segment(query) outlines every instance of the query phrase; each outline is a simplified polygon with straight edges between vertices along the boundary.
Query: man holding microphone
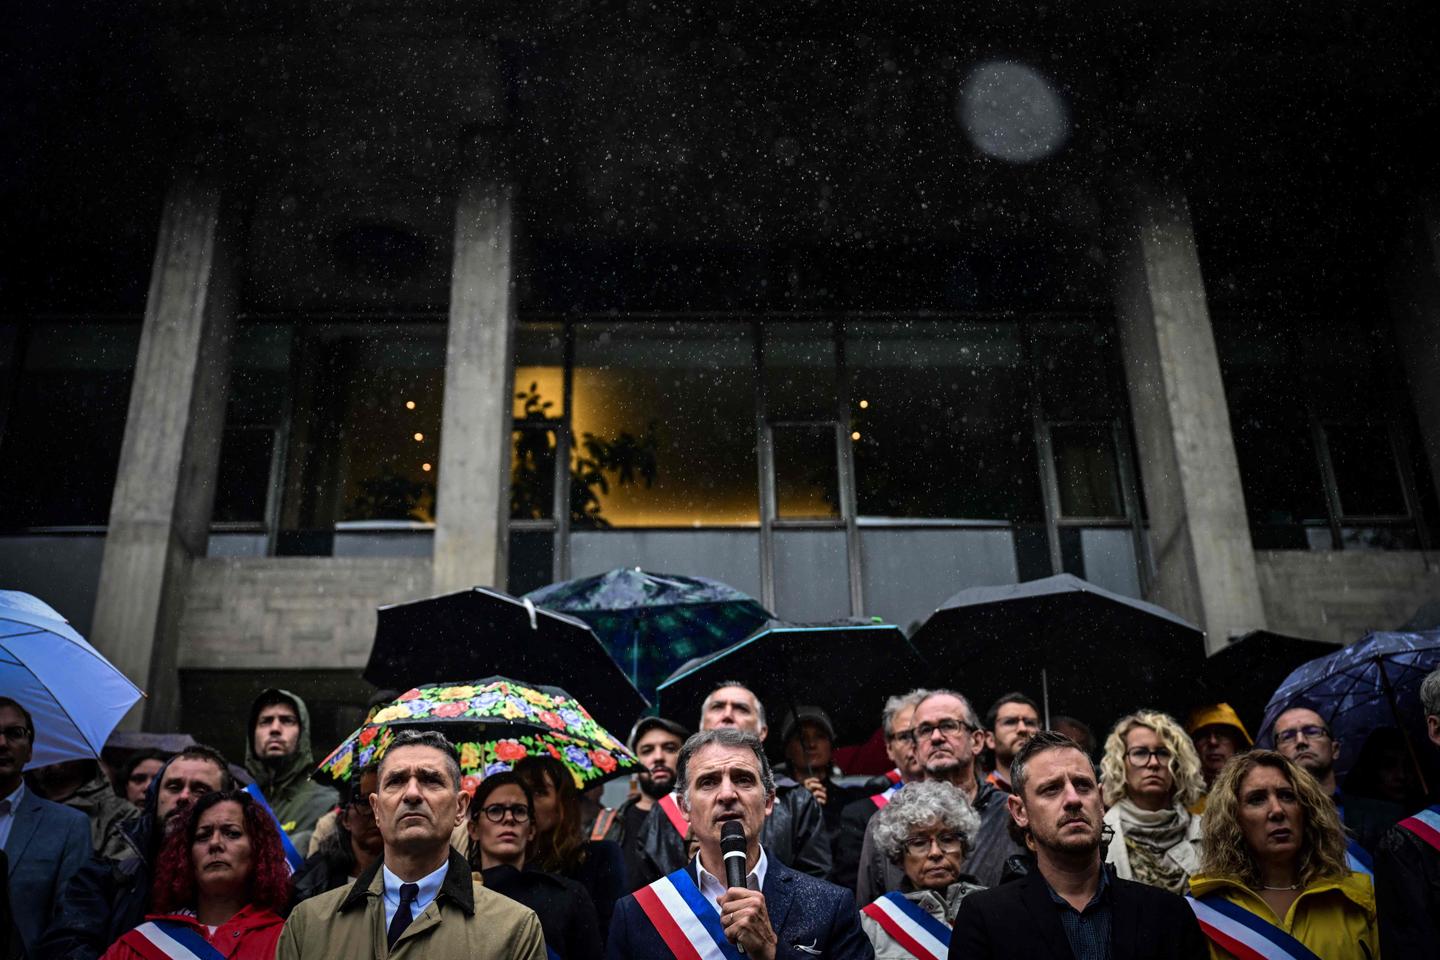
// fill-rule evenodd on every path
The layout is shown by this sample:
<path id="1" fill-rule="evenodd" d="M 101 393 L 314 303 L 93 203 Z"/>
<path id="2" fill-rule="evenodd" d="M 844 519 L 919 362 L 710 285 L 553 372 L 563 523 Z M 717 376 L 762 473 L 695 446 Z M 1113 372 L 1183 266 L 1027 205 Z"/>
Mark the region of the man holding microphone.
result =
<path id="1" fill-rule="evenodd" d="M 873 960 L 873 950 L 860 925 L 858 912 L 848 891 L 794 870 L 767 857 L 759 838 L 766 818 L 775 803 L 774 777 L 758 737 L 734 728 L 722 727 L 694 734 L 679 751 L 677 775 L 682 809 L 687 813 L 700 847 L 698 856 L 677 870 L 618 902 L 610 930 L 607 956 L 613 960 L 678 957 L 735 960 L 741 955 L 758 960 L 792 960 L 821 956 L 843 960 Z"/>

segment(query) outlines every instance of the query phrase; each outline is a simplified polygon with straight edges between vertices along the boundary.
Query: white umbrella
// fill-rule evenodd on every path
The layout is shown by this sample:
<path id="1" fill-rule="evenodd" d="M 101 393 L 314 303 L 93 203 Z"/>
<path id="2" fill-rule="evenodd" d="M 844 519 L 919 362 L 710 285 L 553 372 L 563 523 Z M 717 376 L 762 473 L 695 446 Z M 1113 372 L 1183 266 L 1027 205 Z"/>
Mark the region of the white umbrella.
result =
<path id="1" fill-rule="evenodd" d="M 0 590 L 0 694 L 19 702 L 33 716 L 35 731 L 33 754 L 27 769 L 69 760 L 97 758 L 108 736 L 143 692 L 82 637 L 55 610 L 33 596 L 19 591 Z"/>

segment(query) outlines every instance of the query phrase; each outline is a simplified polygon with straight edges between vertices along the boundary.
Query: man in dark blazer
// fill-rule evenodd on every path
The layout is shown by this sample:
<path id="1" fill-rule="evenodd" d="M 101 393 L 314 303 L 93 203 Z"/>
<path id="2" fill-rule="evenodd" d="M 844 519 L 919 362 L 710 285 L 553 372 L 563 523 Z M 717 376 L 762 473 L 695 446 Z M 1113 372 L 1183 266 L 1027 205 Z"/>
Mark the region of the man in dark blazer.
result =
<path id="1" fill-rule="evenodd" d="M 37 944 L 49 921 L 55 901 L 73 874 L 85 863 L 91 852 L 90 822 L 83 812 L 40 798 L 25 787 L 21 773 L 32 756 L 35 733 L 30 713 L 14 700 L 0 696 L 0 846 L 7 858 L 11 910 L 27 955 L 38 957 Z"/>
<path id="2" fill-rule="evenodd" d="M 951 935 L 949 957 L 969 960 L 1018 957 L 1087 960 L 1205 960 L 1210 952 L 1185 899 L 1160 889 L 1116 878 L 1102 864 L 1101 848 L 1103 806 L 1097 777 L 1092 762 L 1071 739 L 1052 731 L 1043 731 L 1023 745 L 1010 765 L 1013 793 L 1008 800 L 1010 814 L 1033 844 L 1037 869 L 1019 879 L 967 896 L 960 906 Z"/>
<path id="3" fill-rule="evenodd" d="M 738 946 L 749 960 L 799 960 L 814 957 L 873 960 L 874 952 L 859 923 L 859 914 L 848 891 L 790 868 L 766 856 L 760 840 L 766 817 L 775 805 L 775 780 L 759 739 L 753 734 L 725 726 L 693 735 L 680 750 L 677 773 L 681 809 L 687 814 L 700 847 L 699 855 L 683 867 L 624 898 L 615 906 L 606 953 L 611 960 L 661 960 L 691 952 L 676 939 L 689 942 L 700 956 L 736 956 Z M 746 886 L 728 887 L 720 840 L 723 823 L 734 820 L 744 826 Z"/>

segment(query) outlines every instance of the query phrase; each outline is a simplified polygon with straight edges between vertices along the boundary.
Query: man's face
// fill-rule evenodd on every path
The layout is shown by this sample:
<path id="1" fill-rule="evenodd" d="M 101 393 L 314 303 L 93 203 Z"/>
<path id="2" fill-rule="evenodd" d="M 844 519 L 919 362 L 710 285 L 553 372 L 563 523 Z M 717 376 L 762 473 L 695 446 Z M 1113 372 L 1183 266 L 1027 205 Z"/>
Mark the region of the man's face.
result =
<path id="1" fill-rule="evenodd" d="M 986 746 L 995 752 L 997 761 L 1008 766 L 1022 744 L 1035 734 L 1040 728 L 1040 721 L 1035 709 L 1023 703 L 1004 703 L 997 712 L 994 729 L 986 733 Z"/>
<path id="2" fill-rule="evenodd" d="M 286 704 L 271 704 L 260 709 L 254 732 L 254 753 L 262 759 L 277 759 L 293 755 L 297 751 L 301 729 L 298 713 L 294 708 Z"/>
<path id="3" fill-rule="evenodd" d="M 636 742 L 635 753 L 644 768 L 639 775 L 640 787 L 651 797 L 657 799 L 672 791 L 676 785 L 676 769 L 678 753 L 683 743 L 679 737 L 660 727 L 651 727 Z"/>
<path id="4" fill-rule="evenodd" d="M 1207 785 L 1212 784 L 1227 761 L 1243 749 L 1243 743 L 1234 728 L 1223 724 L 1211 724 L 1197 729 L 1192 736 L 1192 740 L 1201 762 L 1202 772 Z"/>
<path id="5" fill-rule="evenodd" d="M 820 723 L 810 720 L 801 720 L 785 744 L 786 756 L 793 770 L 801 772 L 824 773 L 829 771 L 833 754 L 833 745 L 829 735 Z"/>
<path id="6" fill-rule="evenodd" d="M 928 776 L 946 776 L 958 771 L 962 774 L 973 767 L 974 758 L 984 747 L 984 734 L 970 725 L 964 703 L 955 697 L 943 694 L 928 697 L 917 706 L 913 719 L 918 759 Z"/>
<path id="7" fill-rule="evenodd" d="M 343 809 L 344 823 L 352 838 L 352 843 L 364 850 L 377 854 L 382 850 L 383 843 L 370 798 L 377 790 L 378 774 L 373 770 L 369 770 L 362 775 L 358 789 L 358 798 Z"/>
<path id="8" fill-rule="evenodd" d="M 760 763 L 754 752 L 743 746 L 729 747 L 711 743 L 691 757 L 687 769 L 688 784 L 687 799 L 690 821 L 698 841 L 718 844 L 723 822 L 736 819 L 744 824 L 746 837 L 753 842 L 758 839 L 765 819 L 773 808 L 774 798 L 766 795 L 762 780 Z"/>
<path id="9" fill-rule="evenodd" d="M 886 737 L 886 750 L 890 760 L 906 779 L 918 777 L 923 769 L 918 760 L 913 731 L 913 719 L 915 711 L 914 706 L 907 706 L 898 711 L 892 719 L 892 728 Z"/>
<path id="10" fill-rule="evenodd" d="M 768 731 L 760 723 L 758 702 L 751 692 L 741 687 L 721 687 L 713 692 L 707 700 L 701 720 L 701 730 L 709 730 L 721 727 L 732 727 L 754 734 L 763 741 Z"/>
<path id="11" fill-rule="evenodd" d="M 389 749 L 380 765 L 377 791 L 371 800 L 380 832 L 387 848 L 426 850 L 438 844 L 448 843 L 452 831 L 465 819 L 469 796 L 460 791 L 441 752 L 435 748 L 416 744 Z"/>
<path id="12" fill-rule="evenodd" d="M 1283 712 L 1277 719 L 1274 726 L 1274 737 L 1277 750 L 1310 773 L 1318 780 L 1323 780 L 1330 774 L 1339 755 L 1340 743 L 1330 737 L 1328 726 L 1320 715 L 1311 710 L 1303 708 L 1295 708 Z"/>
<path id="13" fill-rule="evenodd" d="M 1440 747 L 1440 715 L 1431 714 L 1426 716 L 1428 738 L 1436 747 Z"/>
<path id="14" fill-rule="evenodd" d="M 0 782 L 14 781 L 19 778 L 26 764 L 30 761 L 33 750 L 33 734 L 23 714 L 15 708 L 9 705 L 0 708 Z"/>
<path id="15" fill-rule="evenodd" d="M 179 757 L 169 763 L 162 773 L 157 795 L 157 815 L 168 831 L 178 821 L 179 815 L 204 794 L 220 790 L 224 781 L 224 774 L 217 764 L 208 759 L 191 757 Z"/>
<path id="16" fill-rule="evenodd" d="M 1089 758 L 1072 748 L 1047 749 L 1031 757 L 1026 772 L 1023 796 L 1012 795 L 1007 798 L 1010 813 L 1019 827 L 1029 829 L 1037 846 L 1059 853 L 1078 854 L 1097 849 L 1100 842 L 1104 811 L 1097 780 Z"/>

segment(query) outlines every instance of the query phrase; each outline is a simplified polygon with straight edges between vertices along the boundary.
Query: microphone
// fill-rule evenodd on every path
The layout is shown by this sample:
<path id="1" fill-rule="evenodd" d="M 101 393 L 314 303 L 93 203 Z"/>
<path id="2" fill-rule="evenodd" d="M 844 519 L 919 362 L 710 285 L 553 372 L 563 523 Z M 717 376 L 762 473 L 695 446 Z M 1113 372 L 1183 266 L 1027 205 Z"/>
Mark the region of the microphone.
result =
<path id="1" fill-rule="evenodd" d="M 727 888 L 746 888 L 746 878 L 747 846 L 744 826 L 739 820 L 729 820 L 722 823 L 721 838 L 721 848 L 725 871 Z"/>

